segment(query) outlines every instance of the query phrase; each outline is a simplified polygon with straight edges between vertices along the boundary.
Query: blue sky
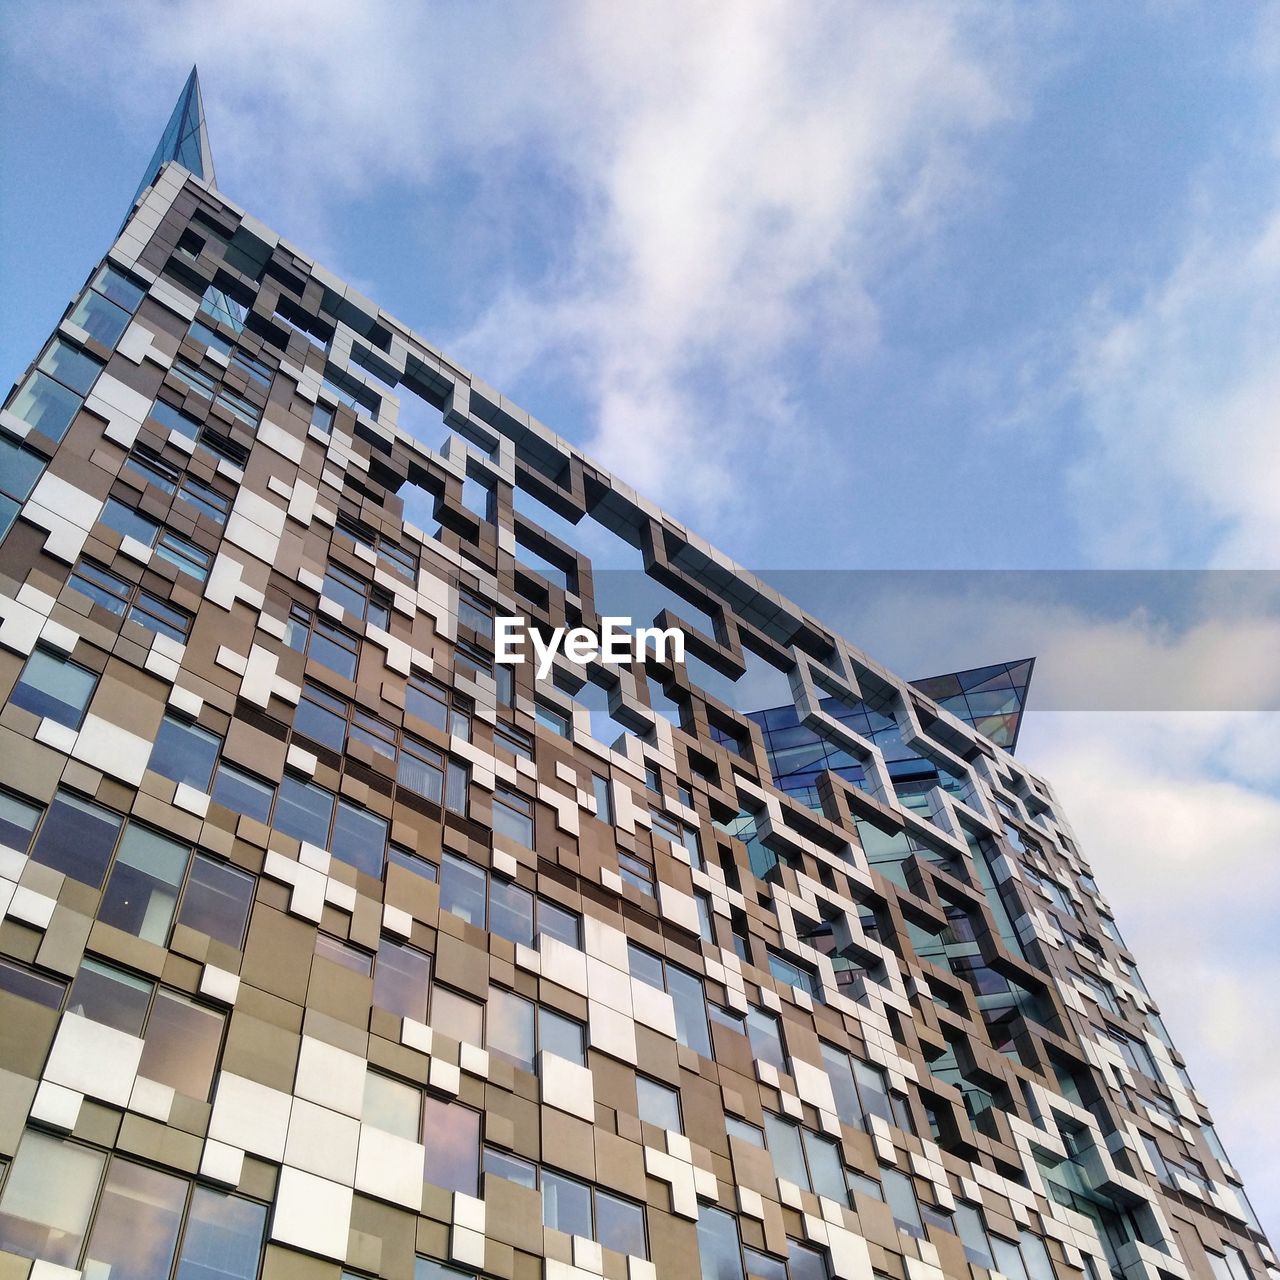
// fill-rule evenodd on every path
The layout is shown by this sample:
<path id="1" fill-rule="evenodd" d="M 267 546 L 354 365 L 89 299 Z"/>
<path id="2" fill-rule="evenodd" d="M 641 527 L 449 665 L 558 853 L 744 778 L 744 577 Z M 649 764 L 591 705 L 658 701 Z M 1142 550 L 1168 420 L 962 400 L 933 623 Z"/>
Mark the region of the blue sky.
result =
<path id="1" fill-rule="evenodd" d="M 1280 80 L 1280 6 L 1178 2 L 991 5 L 904 0 L 899 3 L 578 5 L 231 3 L 73 1 L 5 7 L 0 52 L 6 183 L 0 211 L 0 377 L 19 373 L 113 234 L 191 62 L 199 62 L 221 188 L 735 557 L 765 569 L 1275 569 L 1280 538 Z M 1020 753 L 1057 783 L 1078 831 L 1265 1219 L 1280 1220 L 1280 1170 L 1262 1135 L 1280 1123 L 1267 1083 L 1280 1052 L 1274 1007 L 1280 927 L 1280 732 L 1275 711 L 1095 712 L 1030 716 Z M 1033 618 L 1015 601 L 986 606 L 971 596 L 932 612 L 934 644 L 911 650 L 909 675 L 966 661 L 975 630 L 1031 641 L 1057 656 L 1037 677 L 1069 676 L 1073 652 L 1192 682 L 1227 663 L 1274 708 L 1280 639 L 1274 608 L 1227 620 L 1218 606 L 1172 622 L 1144 607 L 1101 618 L 1078 598 Z"/>

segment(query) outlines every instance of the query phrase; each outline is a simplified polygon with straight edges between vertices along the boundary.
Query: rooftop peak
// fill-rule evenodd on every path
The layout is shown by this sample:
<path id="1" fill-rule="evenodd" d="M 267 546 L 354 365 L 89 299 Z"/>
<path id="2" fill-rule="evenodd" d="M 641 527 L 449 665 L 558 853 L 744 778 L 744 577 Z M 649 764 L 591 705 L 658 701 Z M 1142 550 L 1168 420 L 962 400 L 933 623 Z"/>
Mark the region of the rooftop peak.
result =
<path id="1" fill-rule="evenodd" d="M 216 178 L 205 118 L 197 67 L 193 65 L 133 199 L 134 203 L 153 182 L 166 161 L 176 161 L 196 176 L 215 186 Z"/>

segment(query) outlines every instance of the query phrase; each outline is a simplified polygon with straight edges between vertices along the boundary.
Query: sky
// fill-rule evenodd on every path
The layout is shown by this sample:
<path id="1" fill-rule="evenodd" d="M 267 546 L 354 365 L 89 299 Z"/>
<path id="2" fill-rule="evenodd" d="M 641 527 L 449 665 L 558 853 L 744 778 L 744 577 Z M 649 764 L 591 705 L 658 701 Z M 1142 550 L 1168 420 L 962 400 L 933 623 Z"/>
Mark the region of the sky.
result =
<path id="1" fill-rule="evenodd" d="M 1018 755 L 1053 783 L 1264 1223 L 1280 1227 L 1280 1101 L 1272 1084 L 1280 1054 L 1280 616 L 1276 586 L 1280 516 L 1280 4 L 1161 0 L 1003 5 L 936 0 L 528 5 L 246 0 L 67 0 L 7 5 L 0 14 L 0 113 L 6 181 L 0 197 L 0 379 L 20 373 L 112 238 L 190 65 L 198 61 L 220 189 L 731 555 L 773 579 L 878 657 L 912 676 L 1036 653 L 1040 660 Z M 854 571 L 934 571 L 923 579 L 890 573 L 867 598 Z M 1028 571 L 989 581 L 971 570 Z"/>

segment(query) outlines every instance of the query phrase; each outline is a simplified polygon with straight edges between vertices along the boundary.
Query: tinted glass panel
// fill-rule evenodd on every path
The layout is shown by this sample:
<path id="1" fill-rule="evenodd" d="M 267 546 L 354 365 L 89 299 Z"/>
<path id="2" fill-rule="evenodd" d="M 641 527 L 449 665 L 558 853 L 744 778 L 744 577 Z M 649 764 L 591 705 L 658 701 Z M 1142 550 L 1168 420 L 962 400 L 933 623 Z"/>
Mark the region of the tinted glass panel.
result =
<path id="1" fill-rule="evenodd" d="M 637 1077 L 637 1087 L 639 1118 L 662 1129 L 681 1132 L 678 1092 L 667 1086 L 643 1077 Z"/>
<path id="2" fill-rule="evenodd" d="M 208 792 L 214 766 L 221 747 L 221 740 L 218 735 L 174 716 L 166 715 L 161 723 L 149 763 L 149 768 L 176 782 L 185 783 L 201 792 Z"/>
<path id="3" fill-rule="evenodd" d="M 38 836 L 32 855 L 35 860 L 96 888 L 101 885 L 122 821 L 118 815 L 67 792 L 58 792 Z"/>
<path id="4" fill-rule="evenodd" d="M 105 1158 L 99 1153 L 29 1130 L 22 1138 L 0 1198 L 0 1249 L 29 1258 L 37 1257 L 62 1266 L 75 1267 Z"/>
<path id="5" fill-rule="evenodd" d="M 134 1036 L 141 1036 L 153 989 L 151 982 L 87 957 L 82 962 L 72 985 L 67 1011 L 107 1025 Z"/>
<path id="6" fill-rule="evenodd" d="M 55 441 L 61 440 L 81 404 L 81 399 L 76 393 L 37 370 L 27 380 L 10 406 L 10 411 L 37 431 Z"/>
<path id="7" fill-rule="evenodd" d="M 203 1100 L 207 1099 L 221 1044 L 224 1016 L 174 993 L 159 991 L 146 1026 L 145 1045 L 139 1069 L 141 1075 L 168 1085 L 181 1094 Z"/>
<path id="8" fill-rule="evenodd" d="M 214 801 L 235 812 L 264 823 L 269 821 L 275 789 L 268 784 L 224 762 L 219 766 L 215 779 L 212 795 Z"/>
<path id="9" fill-rule="evenodd" d="M 236 948 L 241 948 L 255 886 L 254 878 L 247 873 L 197 853 L 183 898 L 178 918 L 180 923 Z"/>
<path id="10" fill-rule="evenodd" d="M 312 843 L 323 848 L 327 846 L 329 830 L 333 814 L 334 798 L 331 793 L 313 783 L 307 782 L 292 775 L 286 775 L 280 785 L 273 823 L 277 829 L 299 840 Z"/>
<path id="11" fill-rule="evenodd" d="M 82 395 L 88 392 L 103 367 L 102 363 L 78 348 L 58 339 L 44 354 L 39 363 L 39 369 L 55 378 L 61 383 Z"/>
<path id="12" fill-rule="evenodd" d="M 0 791 L 0 844 L 25 852 L 41 813 L 41 807 Z"/>
<path id="13" fill-rule="evenodd" d="M 596 1195 L 596 1238 L 601 1245 L 618 1252 L 643 1258 L 647 1256 L 644 1213 L 640 1205 L 600 1191 Z"/>
<path id="14" fill-rule="evenodd" d="M 485 922 L 486 876 L 484 871 L 465 860 L 446 853 L 443 858 L 440 879 L 440 902 L 441 908 L 459 915 L 470 923 L 483 927 Z"/>
<path id="15" fill-rule="evenodd" d="M 193 1194 L 175 1280 L 256 1280 L 267 1213 L 267 1206 L 197 1185 Z"/>
<path id="16" fill-rule="evenodd" d="M 382 874 L 388 829 L 386 820 L 363 808 L 344 800 L 339 800 L 330 849 L 335 857 L 365 873 L 377 877 Z"/>
<path id="17" fill-rule="evenodd" d="M 513 942 L 528 946 L 532 944 L 534 932 L 533 909 L 533 896 L 527 891 L 514 884 L 502 881 L 495 877 L 490 882 L 490 931 Z"/>
<path id="18" fill-rule="evenodd" d="M 79 729 L 97 681 L 97 675 L 87 669 L 41 649 L 36 649 L 30 655 L 10 698 L 10 702 L 43 718 L 47 718 L 72 729 Z"/>
<path id="19" fill-rule="evenodd" d="M 573 1235 L 592 1238 L 591 1190 L 588 1185 L 572 1178 L 544 1169 L 542 1176 L 543 1222 L 545 1226 Z"/>
<path id="20" fill-rule="evenodd" d="M 113 1158 L 87 1250 L 85 1271 L 89 1274 L 129 1276 L 131 1280 L 168 1280 L 188 1185 L 185 1180 L 118 1159 Z"/>
<path id="21" fill-rule="evenodd" d="M 374 974 L 373 1003 L 387 1011 L 425 1023 L 427 1019 L 427 1010 L 431 968 L 430 956 L 411 948 L 383 939 L 379 946 Z"/>
<path id="22" fill-rule="evenodd" d="M 478 1194 L 478 1181 L 480 1113 L 455 1104 L 429 1097 L 424 1100 L 422 1139 L 425 1145 L 424 1180 L 434 1185 L 474 1196 Z"/>
<path id="23" fill-rule="evenodd" d="M 99 910 L 99 920 L 124 930 L 145 941 L 164 946 L 172 922 L 179 888 L 185 874 L 190 853 L 189 847 L 131 823 L 127 828 Z"/>
<path id="24" fill-rule="evenodd" d="M 0 991 L 33 1001 L 47 1008 L 60 1008 L 66 989 L 65 983 L 36 973 L 11 961 L 0 958 Z"/>

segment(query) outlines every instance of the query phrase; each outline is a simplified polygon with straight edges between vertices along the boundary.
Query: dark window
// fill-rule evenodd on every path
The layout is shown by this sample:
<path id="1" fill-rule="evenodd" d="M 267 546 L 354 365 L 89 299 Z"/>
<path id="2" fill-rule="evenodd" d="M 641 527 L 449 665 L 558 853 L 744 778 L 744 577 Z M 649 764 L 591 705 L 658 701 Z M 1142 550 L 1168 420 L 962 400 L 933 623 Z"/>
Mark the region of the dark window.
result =
<path id="1" fill-rule="evenodd" d="M 406 712 L 419 718 L 443 732 L 447 730 L 448 720 L 448 695 L 444 688 L 423 676 L 411 675 L 406 692 Z"/>
<path id="2" fill-rule="evenodd" d="M 303 842 L 309 842 L 323 848 L 327 845 L 334 807 L 334 795 L 321 787 L 291 774 L 286 774 L 281 781 L 272 825 L 277 829 Z"/>
<path id="3" fill-rule="evenodd" d="M 301 734 L 322 745 L 339 752 L 344 749 L 346 737 L 347 705 L 345 701 L 311 683 L 304 683 L 303 692 L 294 720 L 294 731 Z"/>
<path id="4" fill-rule="evenodd" d="M 223 761 L 219 766 L 214 781 L 212 798 L 215 802 L 233 811 L 265 824 L 269 822 L 275 790 L 272 785 Z"/>
<path id="5" fill-rule="evenodd" d="M 37 973 L 11 960 L 0 958 L 0 991 L 26 999 L 52 1009 L 60 1008 L 66 989 L 66 982 Z"/>
<path id="6" fill-rule="evenodd" d="M 148 765 L 150 769 L 176 782 L 188 784 L 201 792 L 208 792 L 214 767 L 223 742 L 219 736 L 186 720 L 166 713 L 160 726 Z"/>
<path id="7" fill-rule="evenodd" d="M 614 825 L 614 815 L 610 781 L 604 776 L 592 774 L 593 792 L 596 802 L 596 816 L 602 821 L 609 825 Z"/>
<path id="8" fill-rule="evenodd" d="M 255 879 L 247 873 L 202 854 L 196 854 L 178 915 L 179 923 L 239 950 L 242 946 L 249 913 L 254 897 Z"/>
<path id="9" fill-rule="evenodd" d="M 339 799 L 329 848 L 333 856 L 362 872 L 380 878 L 383 870 L 388 833 L 388 824 L 386 820 L 364 808 L 344 799 Z M 323 840 L 315 842 L 325 844 Z"/>
<path id="10" fill-rule="evenodd" d="M 462 588 L 459 593 L 458 623 L 486 637 L 491 637 L 493 633 L 493 617 L 491 605 L 481 597 Z"/>
<path id="11" fill-rule="evenodd" d="M 79 729 L 98 680 L 98 674 L 48 650 L 37 648 L 30 655 L 10 697 L 12 704 L 72 729 Z"/>
<path id="12" fill-rule="evenodd" d="M 41 806 L 0 791 L 0 844 L 25 852 L 29 846 L 31 838 L 42 812 Z"/>
<path id="13" fill-rule="evenodd" d="M 98 916 L 100 922 L 115 926 L 143 940 L 162 946 L 166 944 L 175 912 L 178 894 L 186 873 L 191 854 L 190 847 L 131 821 L 126 827 L 112 871 L 105 888 Z"/>
<path id="14" fill-rule="evenodd" d="M 182 643 L 186 643 L 192 620 L 190 615 L 112 572 L 88 560 L 82 560 L 68 579 L 68 585 L 118 616 L 124 616 L 150 630 Z"/>
<path id="15" fill-rule="evenodd" d="M 123 821 L 118 815 L 68 791 L 59 791 L 50 806 L 32 853 L 33 859 L 95 888 L 100 888 Z"/>

